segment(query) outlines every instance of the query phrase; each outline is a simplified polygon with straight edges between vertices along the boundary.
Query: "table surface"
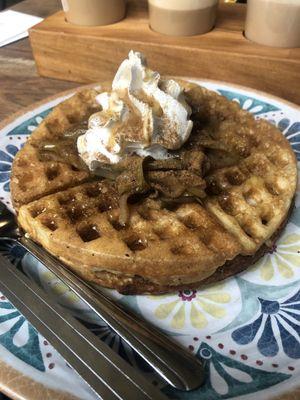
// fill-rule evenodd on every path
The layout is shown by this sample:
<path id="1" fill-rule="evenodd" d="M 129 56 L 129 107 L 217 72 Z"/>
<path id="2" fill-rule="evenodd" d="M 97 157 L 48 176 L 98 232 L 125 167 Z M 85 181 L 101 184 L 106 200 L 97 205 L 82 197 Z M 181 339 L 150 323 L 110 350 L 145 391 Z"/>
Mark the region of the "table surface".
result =
<path id="1" fill-rule="evenodd" d="M 35 102 L 65 90 L 71 89 L 77 87 L 78 83 L 40 77 L 37 73 L 28 37 L 19 41 L 4 47 L 0 48 L 0 121 L 22 108 L 30 105 Z M 61 0 L 25 0 L 10 8 L 14 10 L 43 17 L 46 17 L 61 9 Z"/>
<path id="2" fill-rule="evenodd" d="M 39 77 L 36 71 L 35 65 L 28 38 L 26 38 L 0 49 L 0 121 L 15 112 L 35 102 L 55 94 L 64 90 L 71 89 L 78 86 L 78 83 L 69 82 L 46 78 Z M 14 10 L 43 17 L 47 17 L 61 8 L 61 4 L 60 0 L 26 0 L 10 8 Z M 280 398 L 280 400 L 294 400 L 299 399 L 300 391 L 294 391 L 293 393 L 287 394 Z"/>
<path id="3" fill-rule="evenodd" d="M 0 121 L 15 112 L 26 106 L 62 91 L 76 87 L 79 84 L 70 82 L 46 78 L 39 77 L 36 71 L 35 65 L 28 37 L 19 41 L 0 48 Z M 46 17 L 52 14 L 61 8 L 61 4 L 60 0 L 26 0 L 10 8 L 14 10 L 43 17 Z"/>

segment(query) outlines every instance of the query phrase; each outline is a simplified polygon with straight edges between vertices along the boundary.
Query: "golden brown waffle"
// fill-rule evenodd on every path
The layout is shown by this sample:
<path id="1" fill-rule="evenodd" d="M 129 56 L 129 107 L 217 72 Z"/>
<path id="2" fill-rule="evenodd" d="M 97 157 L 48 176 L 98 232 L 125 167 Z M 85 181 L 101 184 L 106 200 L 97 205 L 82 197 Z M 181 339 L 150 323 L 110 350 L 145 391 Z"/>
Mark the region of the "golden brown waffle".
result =
<path id="1" fill-rule="evenodd" d="M 39 240 L 46 249 L 63 260 L 77 272 L 90 280 L 100 283 L 102 274 L 107 272 L 125 275 L 128 283 L 135 274 L 157 284 L 174 286 L 198 281 L 212 274 L 217 267 L 223 265 L 227 259 L 232 259 L 240 250 L 239 244 L 198 204 L 181 205 L 177 210 L 172 211 L 162 208 L 160 201 L 149 199 L 132 206 L 128 228 L 122 228 L 118 222 L 118 197 L 112 187 L 104 182 L 90 182 L 62 192 L 45 197 L 20 208 L 19 220 L 23 228 L 32 237 Z"/>
<path id="2" fill-rule="evenodd" d="M 201 102 L 199 102 L 199 89 L 191 86 L 188 92 L 189 101 L 198 112 L 198 120 L 205 122 L 199 124 L 198 134 L 201 144 L 207 148 L 207 154 L 210 159 L 213 170 L 206 178 L 208 196 L 205 200 L 205 207 L 222 225 L 229 232 L 238 240 L 242 248 L 241 255 L 252 255 L 270 238 L 286 218 L 288 212 L 295 193 L 297 181 L 297 170 L 296 159 L 289 143 L 278 129 L 264 120 L 256 121 L 250 113 L 240 109 L 236 103 L 227 101 L 224 97 L 218 96 L 204 89 Z"/>
<path id="3" fill-rule="evenodd" d="M 113 184 L 104 181 L 88 182 L 74 187 L 74 181 L 64 181 L 64 185 L 53 186 L 50 192 L 39 188 L 38 195 L 21 198 L 22 188 L 17 180 L 12 188 L 15 204 L 20 204 L 15 195 L 25 203 L 19 210 L 18 220 L 23 229 L 35 240 L 40 243 L 50 252 L 61 259 L 85 279 L 104 286 L 115 288 L 125 293 L 157 293 L 171 291 L 177 288 L 194 287 L 204 282 L 210 283 L 241 271 L 249 266 L 267 250 L 284 225 L 291 207 L 296 187 L 297 173 L 295 156 L 288 142 L 277 129 L 264 121 L 257 122 L 250 114 L 240 109 L 238 105 L 214 93 L 195 85 L 185 83 L 188 100 L 193 109 L 195 124 L 190 146 L 203 148 L 211 163 L 211 169 L 205 179 L 207 183 L 207 195 L 202 204 L 190 203 L 166 209 L 160 201 L 148 198 L 130 206 L 130 221 L 125 229 L 118 224 L 119 208 L 119 198 Z M 18 164 L 24 158 L 20 151 Z M 62 192 L 62 186 L 70 188 Z M 32 198 L 40 198 L 32 202 Z"/>
<path id="4" fill-rule="evenodd" d="M 88 118 L 95 110 L 99 109 L 99 105 L 95 102 L 95 95 L 98 93 L 92 89 L 79 92 L 58 105 L 54 109 L 35 130 L 23 148 L 17 154 L 14 160 L 12 171 L 11 184 L 12 197 L 15 208 L 17 209 L 22 205 L 48 194 L 81 183 L 89 178 L 89 174 L 87 172 L 75 170 L 72 166 L 62 163 L 53 161 L 41 161 L 39 160 L 37 147 L 41 141 L 52 139 L 60 136 L 68 129 L 79 122 Z"/>

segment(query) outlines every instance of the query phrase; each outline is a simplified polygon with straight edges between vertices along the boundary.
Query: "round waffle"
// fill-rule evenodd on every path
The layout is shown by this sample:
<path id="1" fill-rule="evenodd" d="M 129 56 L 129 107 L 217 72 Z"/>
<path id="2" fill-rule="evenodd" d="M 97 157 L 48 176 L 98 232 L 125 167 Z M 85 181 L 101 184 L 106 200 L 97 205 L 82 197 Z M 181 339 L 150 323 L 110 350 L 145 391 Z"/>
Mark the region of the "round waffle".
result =
<path id="1" fill-rule="evenodd" d="M 57 161 L 41 161 L 38 156 L 38 145 L 41 140 L 61 136 L 66 129 L 88 117 L 96 109 L 94 89 L 80 92 L 56 107 L 33 133 L 24 147 L 17 155 L 13 165 L 11 185 L 13 202 L 18 212 L 18 223 L 31 237 L 85 279 L 96 284 L 116 289 L 124 293 L 163 293 L 178 289 L 195 287 L 226 278 L 245 269 L 263 255 L 273 244 L 286 222 L 291 209 L 296 188 L 297 174 L 296 159 L 288 142 L 277 128 L 262 120 L 256 121 L 251 114 L 243 110 L 236 104 L 217 94 L 197 85 L 180 81 L 185 88 L 187 101 L 192 106 L 194 125 L 193 136 L 209 160 L 210 168 L 204 177 L 206 184 L 206 197 L 199 203 L 179 204 L 175 207 L 166 207 L 159 199 L 145 198 L 130 206 L 130 220 L 125 228 L 118 224 L 119 208 L 118 195 L 112 182 L 93 178 L 86 172 Z"/>

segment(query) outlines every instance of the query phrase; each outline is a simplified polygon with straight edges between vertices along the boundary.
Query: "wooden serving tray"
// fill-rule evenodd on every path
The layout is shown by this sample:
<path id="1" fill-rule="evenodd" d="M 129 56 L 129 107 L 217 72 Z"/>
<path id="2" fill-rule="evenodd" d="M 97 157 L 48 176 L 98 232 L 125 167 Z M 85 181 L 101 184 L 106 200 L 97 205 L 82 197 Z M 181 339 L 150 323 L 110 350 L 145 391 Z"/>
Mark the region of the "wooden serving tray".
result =
<path id="1" fill-rule="evenodd" d="M 118 66 L 131 49 L 145 53 L 150 65 L 163 74 L 221 80 L 247 86 L 279 96 L 296 103 L 300 103 L 300 48 L 292 49 L 273 48 L 255 44 L 246 39 L 243 34 L 246 6 L 242 4 L 230 4 L 220 3 L 218 19 L 214 30 L 204 35 L 189 37 L 170 37 L 152 31 L 148 26 L 147 2 L 143 0 L 129 0 L 127 17 L 118 23 L 103 27 L 85 27 L 73 25 L 65 21 L 63 12 L 57 13 L 30 29 L 30 39 L 38 71 L 43 76 L 80 82 L 89 82 L 110 81 L 114 75 Z"/>

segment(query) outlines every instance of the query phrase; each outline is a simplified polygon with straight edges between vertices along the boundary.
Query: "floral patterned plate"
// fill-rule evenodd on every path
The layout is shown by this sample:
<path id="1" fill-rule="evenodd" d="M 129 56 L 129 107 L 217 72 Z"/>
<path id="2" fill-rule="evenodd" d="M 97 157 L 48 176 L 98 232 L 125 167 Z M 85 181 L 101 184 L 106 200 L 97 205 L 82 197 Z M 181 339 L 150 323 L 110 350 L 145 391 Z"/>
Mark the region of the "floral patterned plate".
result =
<path id="1" fill-rule="evenodd" d="M 298 193 L 296 200 L 296 207 L 284 232 L 275 247 L 261 260 L 246 272 L 225 281 L 202 290 L 188 290 L 162 296 L 124 296 L 112 291 L 105 291 L 114 299 L 144 317 L 205 361 L 206 379 L 204 386 L 194 392 L 186 393 L 178 392 L 160 382 L 148 366 L 88 308 L 56 278 L 32 257 L 14 244 L 1 244 L 0 251 L 47 291 L 53 293 L 61 304 L 66 307 L 90 329 L 156 385 L 172 399 L 189 400 L 229 399 L 236 398 L 250 399 L 255 398 L 266 399 L 295 388 L 300 381 L 300 253 L 300 197 Z M 13 398 L 34 400 L 47 399 L 96 399 L 95 395 L 42 336 L 34 329 L 0 292 L 0 388 Z M 290 142 L 299 160 L 300 154 L 300 109 L 296 106 L 274 97 L 248 89 L 213 81 L 202 81 L 203 85 L 235 101 L 258 118 L 264 118 L 277 125 Z M 59 101 L 68 96 L 64 96 L 44 103 L 13 119 L 0 130 L 0 199 L 11 207 L 9 184 L 11 166 L 14 156 L 34 129 Z"/>

